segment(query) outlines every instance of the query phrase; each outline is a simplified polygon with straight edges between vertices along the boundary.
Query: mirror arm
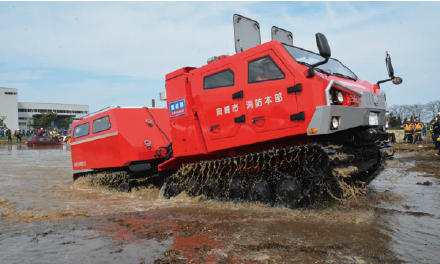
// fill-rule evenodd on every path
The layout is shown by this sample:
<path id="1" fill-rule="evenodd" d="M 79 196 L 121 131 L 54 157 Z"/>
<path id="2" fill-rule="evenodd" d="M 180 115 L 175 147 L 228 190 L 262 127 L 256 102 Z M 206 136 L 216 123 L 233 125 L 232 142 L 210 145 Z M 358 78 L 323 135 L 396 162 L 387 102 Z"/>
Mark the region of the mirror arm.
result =
<path id="1" fill-rule="evenodd" d="M 393 77 L 389 79 L 383 80 L 377 82 L 377 86 L 380 90 L 380 84 L 383 83 L 390 81 L 392 81 L 394 79 L 394 75 Z"/>
<path id="2" fill-rule="evenodd" d="M 307 78 L 313 77 L 315 75 L 314 70 L 315 67 L 322 65 L 328 62 L 329 60 L 328 56 L 326 59 L 325 57 L 325 60 L 312 65 L 309 67 L 308 72 Z"/>

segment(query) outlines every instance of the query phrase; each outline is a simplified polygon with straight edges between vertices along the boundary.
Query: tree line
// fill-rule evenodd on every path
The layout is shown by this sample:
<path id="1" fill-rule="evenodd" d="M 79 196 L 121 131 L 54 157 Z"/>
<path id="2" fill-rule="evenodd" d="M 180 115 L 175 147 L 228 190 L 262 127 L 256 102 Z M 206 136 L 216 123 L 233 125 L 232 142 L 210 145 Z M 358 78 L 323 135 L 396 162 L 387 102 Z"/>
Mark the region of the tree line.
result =
<path id="1" fill-rule="evenodd" d="M 29 119 L 29 123 L 28 126 L 34 128 L 32 129 L 37 129 L 42 128 L 45 130 L 50 129 L 54 129 L 53 125 L 55 121 L 58 121 L 57 128 L 59 129 L 63 129 L 68 130 L 70 126 L 71 123 L 73 122 L 74 118 L 73 116 L 64 116 L 58 117 L 57 113 L 49 112 L 44 112 L 38 115 L 33 115 L 33 117 Z M 0 114 L 0 130 L 3 130 L 8 128 L 4 123 L 4 119 L 6 119 L 6 116 L 1 116 Z"/>
<path id="2" fill-rule="evenodd" d="M 0 130 L 3 130 L 7 128 L 5 124 L 4 123 L 4 119 L 8 118 L 5 116 L 1 116 L 1 112 L 0 114 Z"/>
<path id="3" fill-rule="evenodd" d="M 57 129 L 69 129 L 70 124 L 73 122 L 73 117 L 68 116 L 64 117 L 58 117 L 57 113 L 49 112 L 44 112 L 40 115 L 33 115 L 33 116 L 29 121 L 29 126 L 34 128 L 35 129 L 42 128 L 45 130 L 54 128 L 53 125 L 55 121 L 58 121 Z"/>
<path id="4" fill-rule="evenodd" d="M 436 120 L 436 116 L 440 111 L 440 99 L 435 101 L 431 101 L 425 104 L 401 105 L 393 105 L 388 108 L 389 114 L 389 127 L 399 127 L 403 124 L 408 120 L 413 121 L 414 118 L 416 118 L 421 122 L 425 123 L 429 123 L 433 120 Z"/>

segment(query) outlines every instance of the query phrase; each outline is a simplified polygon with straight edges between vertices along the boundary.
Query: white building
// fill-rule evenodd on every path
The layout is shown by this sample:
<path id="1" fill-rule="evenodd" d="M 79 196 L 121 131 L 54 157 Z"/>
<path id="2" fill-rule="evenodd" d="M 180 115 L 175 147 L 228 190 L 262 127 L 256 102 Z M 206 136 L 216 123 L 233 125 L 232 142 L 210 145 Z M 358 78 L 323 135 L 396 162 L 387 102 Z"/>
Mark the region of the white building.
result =
<path id="1" fill-rule="evenodd" d="M 18 89 L 12 88 L 4 88 L 0 87 L 0 119 L 3 119 L 3 123 L 10 129 L 17 129 L 18 127 Z"/>
<path id="2" fill-rule="evenodd" d="M 18 102 L 18 89 L 12 88 L 0 88 L 0 117 L 5 116 L 4 122 L 7 127 L 11 129 L 18 129 L 23 130 L 32 129 L 29 125 L 30 119 L 35 115 L 40 115 L 46 112 L 56 112 L 58 117 L 73 117 L 76 121 L 89 113 L 89 105 L 83 105 L 67 104 L 47 103 L 23 102 Z"/>

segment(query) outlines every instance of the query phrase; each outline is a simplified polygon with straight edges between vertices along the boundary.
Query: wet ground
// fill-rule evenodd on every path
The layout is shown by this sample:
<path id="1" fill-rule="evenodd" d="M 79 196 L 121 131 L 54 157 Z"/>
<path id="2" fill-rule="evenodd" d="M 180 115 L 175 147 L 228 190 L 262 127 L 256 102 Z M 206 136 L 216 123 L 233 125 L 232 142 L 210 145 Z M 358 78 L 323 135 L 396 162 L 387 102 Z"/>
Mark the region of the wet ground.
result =
<path id="1" fill-rule="evenodd" d="M 430 163 L 436 167 L 440 160 L 432 150 L 421 152 L 402 151 L 396 154 L 396 159 L 387 163 L 387 168 L 368 187 L 367 195 L 335 204 L 293 210 L 253 204 L 241 204 L 201 201 L 181 195 L 170 200 L 163 200 L 159 189 L 141 189 L 131 193 L 122 193 L 103 187 L 94 187 L 86 177 L 72 183 L 72 173 L 69 150 L 64 146 L 46 148 L 28 147 L 21 145 L 0 145 L 0 263 L 403 263 L 437 263 L 440 256 L 440 182 L 431 171 L 425 172 Z"/>

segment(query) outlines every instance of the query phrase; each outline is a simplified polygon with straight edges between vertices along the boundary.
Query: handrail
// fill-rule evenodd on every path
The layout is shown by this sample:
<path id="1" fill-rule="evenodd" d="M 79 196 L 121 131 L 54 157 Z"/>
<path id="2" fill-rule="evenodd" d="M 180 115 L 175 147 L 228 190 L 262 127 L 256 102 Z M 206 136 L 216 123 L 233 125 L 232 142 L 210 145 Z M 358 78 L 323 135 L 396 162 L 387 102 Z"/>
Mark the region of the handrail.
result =
<path id="1" fill-rule="evenodd" d="M 362 92 L 357 91 L 351 88 L 344 85 L 339 82 L 332 79 L 327 86 L 325 90 L 325 97 L 327 106 L 329 106 L 331 105 L 330 96 L 330 92 L 329 92 L 332 86 L 334 85 L 339 88 L 343 90 L 345 90 L 354 94 L 360 97 L 362 97 Z"/>
<path id="2" fill-rule="evenodd" d="M 100 112 L 108 108 L 110 108 L 110 106 L 107 107 L 102 109 L 86 115 L 80 118 L 80 120 L 86 119 L 85 118 Z"/>

